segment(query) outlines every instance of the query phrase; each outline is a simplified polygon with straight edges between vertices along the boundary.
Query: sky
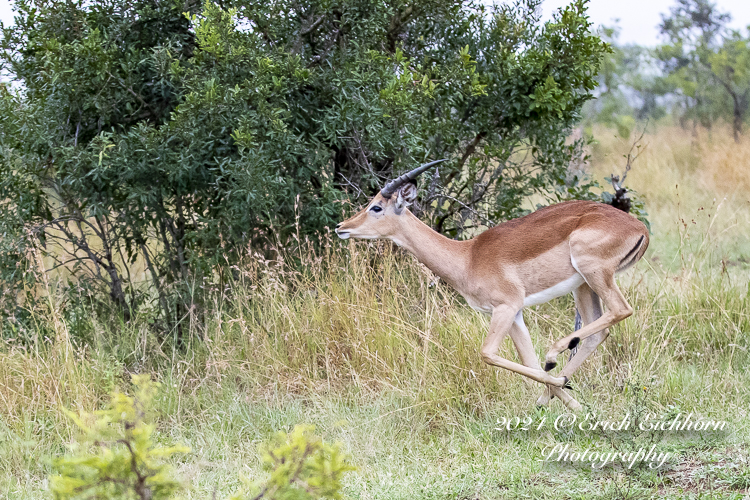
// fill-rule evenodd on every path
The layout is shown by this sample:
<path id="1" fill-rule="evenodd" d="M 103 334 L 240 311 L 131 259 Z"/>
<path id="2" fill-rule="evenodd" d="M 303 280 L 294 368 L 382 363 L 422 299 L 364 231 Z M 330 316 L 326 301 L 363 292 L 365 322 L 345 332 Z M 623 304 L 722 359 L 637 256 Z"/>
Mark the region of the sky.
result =
<path id="1" fill-rule="evenodd" d="M 675 0 L 591 0 L 589 6 L 589 16 L 594 25 L 603 25 L 612 26 L 614 19 L 619 19 L 619 25 L 621 29 L 620 43 L 634 43 L 647 46 L 653 46 L 660 42 L 657 25 L 662 21 L 660 14 L 668 12 L 670 7 L 675 4 Z M 750 23 L 750 0 L 713 0 L 719 7 L 721 11 L 729 12 L 733 18 L 731 26 L 735 28 L 747 28 Z M 562 6 L 568 4 L 571 0 L 545 0 L 542 6 L 544 18 L 549 19 L 553 11 Z M 11 8 L 12 0 L 0 0 L 0 21 L 6 24 L 12 23 L 13 17 Z"/>
<path id="2" fill-rule="evenodd" d="M 660 42 L 658 26 L 661 21 L 661 14 L 667 14 L 672 6 L 676 4 L 676 0 L 591 0 L 588 9 L 590 20 L 597 26 L 601 25 L 612 26 L 614 20 L 619 19 L 620 33 L 620 43 L 627 44 L 631 43 L 646 46 L 655 46 Z M 733 18 L 730 27 L 737 29 L 747 28 L 750 23 L 750 0 L 712 0 L 719 8 L 719 12 L 729 12 Z M 545 0 L 542 5 L 544 19 L 549 19 L 553 11 L 562 6 L 569 4 L 571 0 Z"/>

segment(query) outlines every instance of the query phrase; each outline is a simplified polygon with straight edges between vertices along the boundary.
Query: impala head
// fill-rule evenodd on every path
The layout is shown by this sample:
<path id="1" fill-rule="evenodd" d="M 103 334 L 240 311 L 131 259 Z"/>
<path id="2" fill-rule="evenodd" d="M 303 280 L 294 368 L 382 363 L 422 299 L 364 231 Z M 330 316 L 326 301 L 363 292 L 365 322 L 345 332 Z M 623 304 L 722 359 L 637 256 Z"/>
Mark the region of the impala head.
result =
<path id="1" fill-rule="evenodd" d="M 338 224 L 335 231 L 341 239 L 355 238 L 368 239 L 388 238 L 396 233 L 401 223 L 401 218 L 406 208 L 412 204 L 417 195 L 415 180 L 419 175 L 434 165 L 445 160 L 438 160 L 423 165 L 387 183 L 365 208 L 350 218 Z"/>

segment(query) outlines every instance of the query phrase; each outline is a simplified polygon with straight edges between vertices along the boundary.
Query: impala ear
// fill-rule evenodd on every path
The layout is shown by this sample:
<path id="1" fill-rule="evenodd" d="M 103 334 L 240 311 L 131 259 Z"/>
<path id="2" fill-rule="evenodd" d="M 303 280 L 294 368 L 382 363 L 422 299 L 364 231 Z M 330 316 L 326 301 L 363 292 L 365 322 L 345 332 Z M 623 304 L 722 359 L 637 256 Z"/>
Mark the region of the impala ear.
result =
<path id="1" fill-rule="evenodd" d="M 417 189 L 416 185 L 410 182 L 408 182 L 399 189 L 397 193 L 397 197 L 395 205 L 395 212 L 399 215 L 403 210 L 403 209 L 409 206 L 416 200 L 417 196 Z"/>

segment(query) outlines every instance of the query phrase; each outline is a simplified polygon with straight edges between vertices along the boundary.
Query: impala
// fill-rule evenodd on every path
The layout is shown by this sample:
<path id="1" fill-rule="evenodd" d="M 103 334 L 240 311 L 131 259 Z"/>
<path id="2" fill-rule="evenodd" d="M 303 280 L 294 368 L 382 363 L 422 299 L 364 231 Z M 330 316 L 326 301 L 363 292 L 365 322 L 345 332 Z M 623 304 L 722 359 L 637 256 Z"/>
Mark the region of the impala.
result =
<path id="1" fill-rule="evenodd" d="M 491 316 L 489 332 L 480 350 L 484 363 L 511 370 L 548 386 L 536 403 L 544 406 L 555 395 L 570 409 L 580 409 L 580 404 L 564 390 L 570 377 L 607 337 L 609 327 L 631 315 L 633 311 L 616 284 L 614 275 L 634 265 L 645 254 L 649 241 L 648 229 L 637 219 L 609 205 L 588 201 L 569 201 L 546 207 L 523 217 L 500 224 L 467 241 L 455 241 L 441 235 L 419 220 L 408 208 L 417 196 L 415 178 L 440 160 L 421 166 L 387 183 L 363 210 L 337 225 L 336 232 L 340 238 L 387 239 L 406 249 L 433 272 L 457 290 L 473 308 Z M 576 307 L 585 326 L 554 343 L 546 354 L 544 371 L 540 365 L 523 319 L 524 307 L 543 303 L 573 291 Z M 500 357 L 497 352 L 507 334 L 511 338 L 518 352 L 521 364 Z M 557 356 L 565 349 L 578 350 L 556 377 L 548 373 L 556 366 Z M 601 301 L 606 305 L 606 312 L 602 312 Z"/>

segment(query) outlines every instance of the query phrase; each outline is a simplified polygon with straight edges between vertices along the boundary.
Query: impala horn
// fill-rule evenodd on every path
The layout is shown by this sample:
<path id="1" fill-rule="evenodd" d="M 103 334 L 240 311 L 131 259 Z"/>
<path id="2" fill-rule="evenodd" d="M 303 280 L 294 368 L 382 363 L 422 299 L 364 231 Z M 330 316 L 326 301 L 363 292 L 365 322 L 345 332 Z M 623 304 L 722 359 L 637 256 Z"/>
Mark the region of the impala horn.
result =
<path id="1" fill-rule="evenodd" d="M 434 165 L 447 160 L 446 158 L 428 163 L 422 165 L 406 173 L 387 183 L 381 190 L 381 195 L 385 198 L 390 198 L 396 191 L 399 188 L 405 183 L 415 180 L 419 175 Z"/>

